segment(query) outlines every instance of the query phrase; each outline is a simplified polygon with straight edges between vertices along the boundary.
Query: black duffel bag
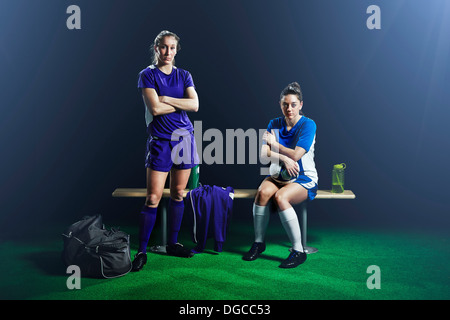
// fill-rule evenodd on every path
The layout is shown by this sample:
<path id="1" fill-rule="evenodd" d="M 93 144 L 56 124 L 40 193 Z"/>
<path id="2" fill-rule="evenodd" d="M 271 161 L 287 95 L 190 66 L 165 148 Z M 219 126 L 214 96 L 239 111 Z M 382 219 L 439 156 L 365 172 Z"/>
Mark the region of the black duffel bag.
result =
<path id="1" fill-rule="evenodd" d="M 64 244 L 62 255 L 63 262 L 66 266 L 75 265 L 79 267 L 81 272 L 81 277 L 106 278 L 113 278 L 122 276 L 130 272 L 132 267 L 130 253 L 130 242 L 128 233 L 114 229 L 107 230 L 103 224 L 101 214 L 94 216 L 87 216 L 71 225 L 62 235 Z"/>

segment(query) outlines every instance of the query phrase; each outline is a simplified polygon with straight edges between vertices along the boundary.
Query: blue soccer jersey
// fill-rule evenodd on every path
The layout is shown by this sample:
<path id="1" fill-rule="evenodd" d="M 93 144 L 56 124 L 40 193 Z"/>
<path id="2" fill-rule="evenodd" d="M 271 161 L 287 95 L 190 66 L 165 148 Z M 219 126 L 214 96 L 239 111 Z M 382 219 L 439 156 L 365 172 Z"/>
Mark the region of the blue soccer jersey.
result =
<path id="1" fill-rule="evenodd" d="M 317 171 L 315 166 L 314 157 L 314 149 L 316 133 L 316 125 L 314 121 L 304 116 L 302 116 L 296 124 L 289 130 L 287 129 L 287 125 L 284 117 L 276 118 L 270 121 L 267 130 L 275 135 L 277 142 L 286 147 L 294 149 L 298 146 L 306 150 L 306 152 L 298 162 L 300 170 L 298 179 L 295 181 L 302 185 L 307 189 L 317 188 L 318 178 Z"/>
<path id="2" fill-rule="evenodd" d="M 191 74 L 187 71 L 174 66 L 171 73 L 168 75 L 164 73 L 154 65 L 150 65 L 139 73 L 138 82 L 138 88 L 154 88 L 159 96 L 167 96 L 175 98 L 184 98 L 186 89 L 191 86 L 194 87 L 194 83 Z M 169 114 L 160 115 L 153 117 L 146 106 L 145 108 L 145 115 L 148 133 L 153 136 L 170 140 L 173 132 L 178 129 L 184 129 L 188 133 L 193 133 L 193 126 L 185 110 L 179 110 Z"/>

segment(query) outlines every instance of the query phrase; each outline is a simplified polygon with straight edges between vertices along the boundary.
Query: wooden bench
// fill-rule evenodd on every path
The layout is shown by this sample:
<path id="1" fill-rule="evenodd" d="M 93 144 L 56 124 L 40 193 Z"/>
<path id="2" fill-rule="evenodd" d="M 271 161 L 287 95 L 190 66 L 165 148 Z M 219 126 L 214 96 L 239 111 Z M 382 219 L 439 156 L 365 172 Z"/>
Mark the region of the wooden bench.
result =
<path id="1" fill-rule="evenodd" d="M 164 251 L 167 240 L 167 201 L 170 197 L 170 189 L 164 188 L 161 204 L 162 214 L 161 221 L 163 233 L 162 234 L 162 246 L 151 247 L 153 251 Z M 301 203 L 300 220 L 302 236 L 302 243 L 306 253 L 313 253 L 318 251 L 316 248 L 307 246 L 307 203 Z M 326 199 L 355 199 L 356 197 L 354 193 L 350 190 L 346 190 L 342 193 L 331 193 L 331 190 L 318 190 L 315 200 Z M 146 197 L 146 188 L 116 188 L 112 194 L 113 197 Z M 234 189 L 234 199 L 254 199 L 257 191 L 256 189 Z M 186 195 L 189 191 L 189 189 L 185 189 L 183 196 L 186 197 Z"/>

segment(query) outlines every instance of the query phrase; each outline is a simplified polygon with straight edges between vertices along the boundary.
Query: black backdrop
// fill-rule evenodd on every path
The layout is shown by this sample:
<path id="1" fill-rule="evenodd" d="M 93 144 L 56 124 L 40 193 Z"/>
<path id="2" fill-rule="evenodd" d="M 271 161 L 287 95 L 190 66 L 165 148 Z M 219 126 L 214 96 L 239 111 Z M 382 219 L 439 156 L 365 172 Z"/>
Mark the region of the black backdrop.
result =
<path id="1" fill-rule="evenodd" d="M 449 198 L 446 191 L 449 179 L 449 108 L 450 4 L 446 1 L 387 1 L 373 0 L 319 1 L 254 0 L 240 1 L 107 1 L 5 0 L 0 3 L 1 107 L 0 127 L 1 161 L 1 226 L 8 234 L 35 228 L 41 223 L 75 220 L 82 215 L 100 213 L 109 217 L 128 217 L 134 222 L 143 199 L 119 199 L 110 197 L 116 187 L 145 187 L 145 169 L 143 165 L 146 136 L 142 99 L 136 87 L 138 72 L 150 63 L 149 47 L 158 32 L 166 28 L 181 36 L 182 49 L 177 56 L 177 65 L 192 72 L 200 100 L 200 111 L 189 115 L 192 121 L 202 121 L 203 132 L 213 127 L 225 134 L 226 129 L 264 129 L 271 119 L 280 115 L 278 100 L 280 91 L 290 82 L 299 81 L 304 92 L 304 113 L 317 123 L 316 159 L 320 189 L 330 189 L 332 164 L 346 162 L 346 187 L 354 191 L 358 199 L 350 201 L 319 201 L 311 203 L 311 218 L 315 225 L 360 223 L 377 226 L 448 228 L 449 222 Z M 249 164 L 244 164 L 202 164 L 201 183 L 255 189 L 261 180 L 259 164 Z M 73 3 L 81 8 L 81 30 L 68 30 L 66 8 Z M 368 5 L 379 5 L 381 12 L 381 30 L 369 30 L 366 25 Z M 234 216 L 251 216 L 251 201 L 235 201 Z M 211 142 L 203 141 L 203 148 Z"/>

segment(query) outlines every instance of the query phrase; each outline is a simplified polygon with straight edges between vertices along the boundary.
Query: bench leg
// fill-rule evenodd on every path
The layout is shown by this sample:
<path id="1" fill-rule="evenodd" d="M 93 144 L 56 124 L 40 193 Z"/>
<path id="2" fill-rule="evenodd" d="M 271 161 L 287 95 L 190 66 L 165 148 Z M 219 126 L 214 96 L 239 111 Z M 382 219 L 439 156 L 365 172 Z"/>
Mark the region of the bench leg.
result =
<path id="1" fill-rule="evenodd" d="M 162 198 L 160 202 L 161 208 L 161 219 L 162 239 L 162 244 L 160 245 L 155 245 L 150 248 L 151 251 L 154 252 L 162 253 L 166 253 L 167 237 L 167 211 L 168 199 L 164 198 Z"/>
<path id="2" fill-rule="evenodd" d="M 316 248 L 307 246 L 307 204 L 308 203 L 304 202 L 301 205 L 301 223 L 302 243 L 305 252 L 308 254 L 317 252 L 319 250 Z"/>

